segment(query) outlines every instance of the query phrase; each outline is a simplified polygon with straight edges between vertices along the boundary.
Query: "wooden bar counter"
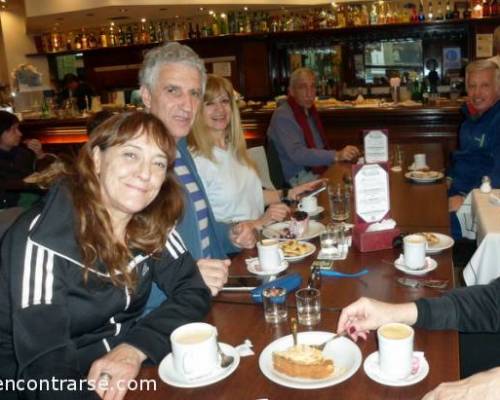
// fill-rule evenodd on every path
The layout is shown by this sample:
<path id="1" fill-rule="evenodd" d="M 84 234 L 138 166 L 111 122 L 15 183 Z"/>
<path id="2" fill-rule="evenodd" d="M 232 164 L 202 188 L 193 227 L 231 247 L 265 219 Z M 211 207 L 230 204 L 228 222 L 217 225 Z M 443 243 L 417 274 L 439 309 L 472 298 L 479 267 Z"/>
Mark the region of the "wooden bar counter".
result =
<path id="1" fill-rule="evenodd" d="M 234 345 L 238 345 L 248 338 L 252 341 L 255 355 L 242 358 L 237 370 L 224 380 L 206 387 L 190 389 L 182 389 L 169 386 L 159 379 L 156 367 L 143 367 L 138 379 L 156 379 L 157 386 L 155 391 L 142 392 L 138 391 L 128 393 L 126 399 L 204 399 L 334 399 L 418 399 L 442 382 L 459 380 L 458 333 L 449 331 L 430 331 L 415 329 L 415 350 L 424 351 L 430 366 L 430 371 L 427 377 L 415 385 L 404 387 L 392 387 L 380 385 L 369 378 L 361 366 L 351 378 L 337 385 L 322 389 L 308 390 L 291 389 L 274 383 L 267 379 L 259 369 L 259 356 L 263 349 L 275 339 L 289 334 L 288 324 L 273 325 L 265 322 L 261 304 L 251 304 L 248 294 L 230 293 L 225 292 L 216 297 L 206 321 L 217 326 L 220 341 Z M 334 262 L 335 269 L 344 272 L 354 272 L 366 267 L 370 273 L 360 278 L 323 278 L 321 286 L 322 308 L 321 323 L 312 330 L 335 331 L 340 309 L 361 296 L 370 296 L 381 300 L 397 302 L 412 301 L 424 296 L 438 296 L 440 292 L 433 289 L 413 289 L 401 286 L 396 282 L 396 278 L 405 275 L 395 269 L 392 263 L 400 254 L 401 249 L 392 249 L 363 254 L 351 247 L 347 260 Z M 390 173 L 392 214 L 402 229 L 410 232 L 428 229 L 445 233 L 449 231 L 447 207 L 446 186 L 444 182 L 425 185 L 411 184 L 402 177 L 402 173 Z M 438 268 L 425 276 L 429 278 L 448 280 L 450 289 L 453 285 L 451 249 L 431 256 L 438 262 Z M 230 268 L 230 274 L 247 274 L 244 259 L 257 255 L 255 250 L 247 250 L 235 257 Z M 300 272 L 305 283 L 309 274 L 309 267 L 317 254 L 313 254 L 301 262 L 291 263 L 287 272 Z M 377 349 L 375 334 L 371 332 L 367 341 L 360 340 L 358 344 L 364 359 Z M 350 169 L 350 165 L 337 165 L 330 168 L 326 175 L 330 182 L 336 182 Z M 327 208 L 322 222 L 328 222 L 329 208 L 325 192 L 320 195 L 320 203 Z M 295 315 L 295 299 L 293 294 L 288 297 L 289 317 Z M 307 329 L 299 325 L 299 332 Z M 318 239 L 312 241 L 319 247 Z M 435 163 L 431 154 L 430 162 Z"/>
<path id="2" fill-rule="evenodd" d="M 390 143 L 433 143 L 441 145 L 445 162 L 448 160 L 449 153 L 456 148 L 458 128 L 462 120 L 458 105 L 451 105 L 444 107 L 417 106 L 413 107 L 354 108 L 323 108 L 319 110 L 322 121 L 331 144 L 335 148 L 340 148 L 348 144 L 362 145 L 362 129 L 383 128 L 389 129 Z M 87 140 L 86 124 L 87 118 L 58 119 L 54 118 L 44 119 L 29 119 L 22 121 L 20 128 L 26 137 L 37 137 L 42 143 L 50 145 L 52 149 L 57 149 L 57 145 L 62 145 L 61 149 L 70 144 L 75 145 L 81 144 Z M 242 125 L 249 147 L 264 145 L 266 133 L 273 110 L 269 109 L 242 110 Z"/>

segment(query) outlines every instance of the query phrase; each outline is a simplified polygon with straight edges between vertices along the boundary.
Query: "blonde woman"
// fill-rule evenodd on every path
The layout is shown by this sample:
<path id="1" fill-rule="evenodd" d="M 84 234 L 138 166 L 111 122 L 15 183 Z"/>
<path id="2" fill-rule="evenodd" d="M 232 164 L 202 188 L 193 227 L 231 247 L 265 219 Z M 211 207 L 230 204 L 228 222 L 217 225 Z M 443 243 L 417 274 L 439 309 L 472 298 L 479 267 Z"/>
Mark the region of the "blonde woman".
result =
<path id="1" fill-rule="evenodd" d="M 264 225 L 285 219 L 290 210 L 281 200 L 296 200 L 298 195 L 317 186 L 320 181 L 314 181 L 288 190 L 267 190 L 263 189 L 254 164 L 247 151 L 245 140 L 241 127 L 241 122 L 232 85 L 227 79 L 214 75 L 209 75 L 207 81 L 203 102 L 194 124 L 193 129 L 188 138 L 188 143 L 198 170 L 202 180 L 215 216 L 218 221 L 232 221 L 253 220 L 256 228 L 260 228 Z"/>

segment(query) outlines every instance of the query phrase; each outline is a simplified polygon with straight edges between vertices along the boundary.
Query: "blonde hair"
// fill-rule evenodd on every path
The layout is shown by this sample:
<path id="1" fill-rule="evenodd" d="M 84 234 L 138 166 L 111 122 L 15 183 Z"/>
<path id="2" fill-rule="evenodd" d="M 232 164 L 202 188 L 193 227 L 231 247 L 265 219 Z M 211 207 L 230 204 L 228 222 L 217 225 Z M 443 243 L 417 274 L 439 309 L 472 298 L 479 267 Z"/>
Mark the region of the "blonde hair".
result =
<path id="1" fill-rule="evenodd" d="M 207 126 L 204 120 L 203 111 L 206 103 L 212 101 L 219 96 L 222 92 L 227 94 L 230 100 L 231 114 L 230 122 L 226 130 L 226 140 L 229 148 L 234 154 L 236 159 L 242 164 L 256 170 L 255 162 L 249 157 L 244 136 L 241 125 L 241 120 L 239 111 L 231 82 L 225 78 L 211 74 L 209 74 L 207 78 L 206 88 L 203 101 L 195 119 L 192 130 L 187 139 L 191 150 L 196 154 L 215 162 L 213 151 L 215 144 L 213 137 L 207 133 Z"/>
<path id="2" fill-rule="evenodd" d="M 494 70 L 495 76 L 495 85 L 497 92 L 500 92 L 500 70 L 499 65 L 494 62 L 486 59 L 477 60 L 472 62 L 467 65 L 465 73 L 466 73 L 466 86 L 467 84 L 470 73 L 475 72 L 482 71 L 490 69 Z"/>

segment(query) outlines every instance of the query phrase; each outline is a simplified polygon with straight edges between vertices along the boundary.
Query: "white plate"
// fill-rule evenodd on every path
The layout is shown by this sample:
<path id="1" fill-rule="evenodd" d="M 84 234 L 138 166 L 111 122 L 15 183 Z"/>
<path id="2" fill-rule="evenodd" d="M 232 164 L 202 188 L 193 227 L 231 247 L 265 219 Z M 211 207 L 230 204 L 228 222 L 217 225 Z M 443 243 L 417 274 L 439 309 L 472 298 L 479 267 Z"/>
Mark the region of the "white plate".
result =
<path id="1" fill-rule="evenodd" d="M 285 228 L 289 228 L 290 222 L 281 222 L 270 225 L 263 229 L 263 234 L 268 238 L 283 240 L 291 240 L 288 238 L 280 238 L 280 232 Z M 321 223 L 313 220 L 309 220 L 308 228 L 306 232 L 300 237 L 294 239 L 301 240 L 309 240 L 314 238 L 318 236 L 325 230 L 325 226 Z"/>
<path id="2" fill-rule="evenodd" d="M 285 259 L 289 262 L 294 262 L 299 261 L 304 259 L 315 252 L 317 247 L 313 244 L 308 242 L 303 241 L 299 241 L 299 243 L 307 246 L 308 250 L 304 253 L 300 255 L 294 256 L 287 256 L 285 252 L 284 251 Z"/>
<path id="3" fill-rule="evenodd" d="M 405 175 L 406 178 L 419 183 L 429 183 L 438 181 L 444 177 L 444 175 L 442 172 L 432 171 L 425 171 L 428 172 L 435 172 L 437 176 L 431 177 L 427 177 L 427 178 L 415 176 L 415 174 L 416 174 L 420 173 L 417 171 L 413 171 L 415 172 L 407 172 Z"/>
<path id="4" fill-rule="evenodd" d="M 432 233 L 434 235 L 439 239 L 438 243 L 432 245 L 428 245 L 426 249 L 426 253 L 431 254 L 439 253 L 440 252 L 446 249 L 450 248 L 454 245 L 454 241 L 453 238 L 447 235 L 439 233 L 432 232 L 428 232 L 428 233 Z"/>
<path id="5" fill-rule="evenodd" d="M 173 358 L 172 353 L 169 353 L 161 362 L 158 369 L 158 374 L 163 381 L 169 385 L 182 388 L 193 388 L 206 386 L 215 383 L 224 379 L 235 371 L 238 366 L 240 361 L 240 357 L 237 351 L 233 346 L 219 342 L 222 350 L 225 354 L 233 356 L 235 361 L 227 368 L 218 367 L 208 376 L 190 381 L 186 380 L 183 376 L 177 373 L 173 364 Z"/>
<path id="6" fill-rule="evenodd" d="M 324 207 L 320 206 L 318 206 L 315 211 L 311 212 L 307 212 L 310 217 L 314 217 L 320 214 L 324 211 Z"/>
<path id="7" fill-rule="evenodd" d="M 261 269 L 260 264 L 258 258 L 252 258 L 254 259 L 246 260 L 247 264 L 247 270 L 252 273 L 259 276 L 269 276 L 276 275 L 284 271 L 288 268 L 289 264 L 288 261 L 284 260 L 283 261 L 279 268 L 275 270 L 267 270 L 265 271 Z"/>
<path id="8" fill-rule="evenodd" d="M 397 269 L 410 275 L 424 275 L 433 270 L 437 268 L 437 262 L 433 259 L 429 257 L 426 257 L 426 265 L 424 268 L 415 270 L 407 268 L 404 263 L 404 256 L 400 254 L 400 257 L 394 261 L 394 265 Z"/>
<path id="9" fill-rule="evenodd" d="M 274 370 L 272 360 L 272 355 L 273 351 L 283 351 L 292 346 L 293 342 L 292 336 L 288 335 L 280 338 L 269 344 L 262 352 L 259 357 L 259 366 L 263 374 L 272 381 L 280 385 L 287 387 L 301 389 L 314 389 L 332 386 L 344 381 L 351 377 L 360 367 L 362 360 L 361 352 L 358 346 L 350 340 L 345 338 L 340 338 L 328 344 L 323 351 L 323 355 L 327 358 L 333 359 L 334 367 L 334 371 L 331 376 L 323 379 L 310 379 L 289 377 Z M 298 342 L 305 344 L 316 344 L 321 343 L 331 337 L 333 333 L 321 331 L 312 331 L 298 333 Z"/>
<path id="10" fill-rule="evenodd" d="M 429 374 L 429 365 L 423 354 L 420 358 L 419 366 L 417 371 L 413 372 L 407 377 L 403 379 L 396 379 L 391 377 L 387 377 L 379 368 L 378 355 L 378 350 L 368 356 L 365 360 L 363 366 L 365 372 L 369 378 L 383 385 L 399 387 L 407 386 L 415 384 L 424 379 Z"/>

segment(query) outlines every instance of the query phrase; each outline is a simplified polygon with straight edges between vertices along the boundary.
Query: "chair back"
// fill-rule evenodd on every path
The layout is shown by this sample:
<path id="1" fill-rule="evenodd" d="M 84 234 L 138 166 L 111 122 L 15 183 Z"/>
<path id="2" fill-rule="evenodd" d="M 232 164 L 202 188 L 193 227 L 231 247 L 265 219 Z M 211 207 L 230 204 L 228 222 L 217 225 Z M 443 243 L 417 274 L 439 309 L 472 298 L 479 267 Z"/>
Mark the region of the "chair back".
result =
<path id="1" fill-rule="evenodd" d="M 256 165 L 258 174 L 261 180 L 262 184 L 265 189 L 276 190 L 271 180 L 269 168 L 268 161 L 265 150 L 263 146 L 253 147 L 248 149 L 248 153 Z"/>

